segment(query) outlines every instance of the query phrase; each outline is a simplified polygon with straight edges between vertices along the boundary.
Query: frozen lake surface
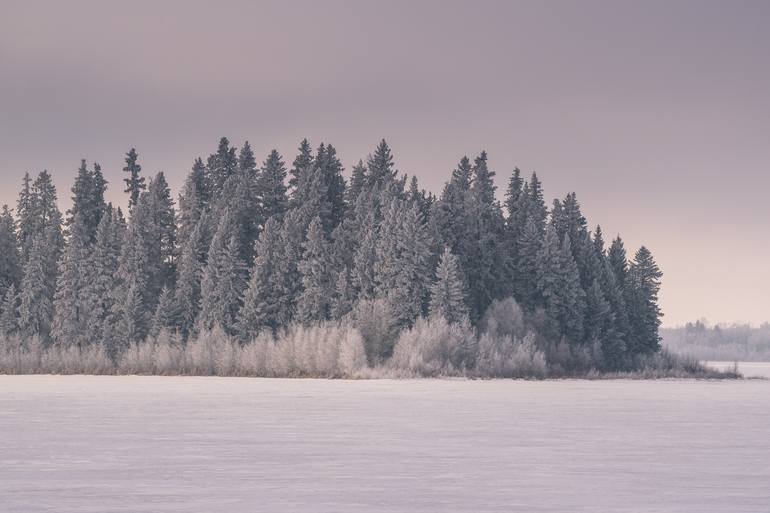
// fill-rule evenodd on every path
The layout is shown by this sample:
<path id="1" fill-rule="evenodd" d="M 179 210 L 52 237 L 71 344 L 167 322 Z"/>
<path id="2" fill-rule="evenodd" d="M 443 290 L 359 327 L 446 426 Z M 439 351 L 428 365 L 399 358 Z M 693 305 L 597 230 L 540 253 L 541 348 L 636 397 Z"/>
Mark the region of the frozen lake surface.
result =
<path id="1" fill-rule="evenodd" d="M 770 511 L 770 381 L 439 381 L 344 381 L 171 377 L 0 376 L 0 512 L 276 512 L 291 511 L 336 512 L 764 512 Z"/>

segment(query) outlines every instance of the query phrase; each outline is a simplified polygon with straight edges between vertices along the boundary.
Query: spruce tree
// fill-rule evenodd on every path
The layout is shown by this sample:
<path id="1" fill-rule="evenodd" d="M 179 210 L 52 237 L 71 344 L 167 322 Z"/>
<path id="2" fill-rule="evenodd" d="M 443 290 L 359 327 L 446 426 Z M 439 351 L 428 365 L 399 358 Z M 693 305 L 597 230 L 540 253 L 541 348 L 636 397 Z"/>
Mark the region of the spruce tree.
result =
<path id="1" fill-rule="evenodd" d="M 353 276 L 353 282 L 356 289 L 356 296 L 363 299 L 374 299 L 376 285 L 375 268 L 377 257 L 378 226 L 373 211 L 364 220 L 360 229 L 361 239 L 353 258 L 354 269 Z"/>
<path id="2" fill-rule="evenodd" d="M 79 210 L 72 222 L 68 243 L 59 263 L 58 270 L 58 276 L 53 304 L 54 312 L 52 328 L 52 334 L 54 341 L 61 345 L 82 347 L 90 343 L 83 337 L 87 334 L 88 318 L 92 312 L 86 298 L 86 289 L 88 281 L 93 278 L 89 257 L 91 250 L 89 229 L 87 223 L 85 210 Z"/>
<path id="3" fill-rule="evenodd" d="M 349 268 L 346 267 L 338 273 L 334 288 L 334 293 L 331 308 L 331 315 L 332 319 L 341 319 L 352 311 L 355 299 L 355 295 L 352 284 L 352 278 Z"/>
<path id="4" fill-rule="evenodd" d="M 47 341 L 49 337 L 53 310 L 53 291 L 52 284 L 49 279 L 50 273 L 47 267 L 48 239 L 45 233 L 38 233 L 34 238 L 29 256 L 25 264 L 20 292 L 19 321 L 20 331 L 27 336 L 39 335 L 42 339 Z"/>
<path id="5" fill-rule="evenodd" d="M 314 159 L 311 146 L 307 139 L 303 139 L 298 147 L 299 152 L 293 162 L 290 172 L 289 187 L 291 194 L 291 206 L 297 206 L 300 202 L 297 196 L 297 190 L 304 179 L 304 174 L 308 172 L 312 166 Z"/>
<path id="6" fill-rule="evenodd" d="M 613 240 L 608 253 L 608 260 L 615 275 L 615 278 L 619 286 L 623 289 L 625 285 L 626 277 L 628 270 L 628 266 L 626 253 L 622 239 L 618 236 Z"/>
<path id="7" fill-rule="evenodd" d="M 121 250 L 122 242 L 125 236 L 126 226 L 119 211 L 108 205 L 97 229 L 96 238 L 87 257 L 89 273 L 85 281 L 83 295 L 85 306 L 88 313 L 85 329 L 84 339 L 92 343 L 101 342 L 106 338 L 113 337 L 115 326 L 110 322 L 113 320 L 114 294 L 120 283 L 116 276 Z"/>
<path id="8" fill-rule="evenodd" d="M 149 335 L 156 336 L 162 331 L 174 331 L 178 324 L 178 314 L 176 301 L 174 292 L 164 286 L 161 292 L 157 306 L 150 325 Z"/>
<path id="9" fill-rule="evenodd" d="M 175 290 L 176 310 L 179 330 L 185 341 L 194 331 L 200 308 L 202 268 L 205 262 L 206 252 L 206 236 L 208 221 L 204 214 L 199 220 L 189 237 L 183 242 L 178 269 L 177 285 Z"/>
<path id="10" fill-rule="evenodd" d="M 201 217 L 208 207 L 208 200 L 205 169 L 205 166 L 199 157 L 194 163 L 191 171 L 186 178 L 183 186 L 182 191 L 179 195 L 177 218 L 178 240 L 183 243 L 188 239 L 198 223 Z"/>
<path id="11" fill-rule="evenodd" d="M 106 189 L 106 183 L 98 163 L 94 163 L 94 170 L 89 170 L 83 158 L 72 189 L 72 206 L 68 212 L 66 224 L 70 228 L 76 216 L 81 215 L 84 228 L 90 242 L 94 241 L 99 223 L 106 207 L 104 196 Z"/>
<path id="12" fill-rule="evenodd" d="M 329 253 L 329 245 L 324 233 L 323 226 L 320 218 L 316 217 L 311 223 L 308 230 L 307 239 L 304 244 L 304 251 L 302 259 L 299 263 L 298 268 L 302 276 L 302 285 L 303 289 L 298 299 L 297 308 L 297 318 L 304 323 L 310 323 L 329 319 L 331 312 L 331 302 L 333 289 L 331 264 Z"/>
<path id="13" fill-rule="evenodd" d="M 367 188 L 381 190 L 396 179 L 397 171 L 394 166 L 394 161 L 392 153 L 385 139 L 382 139 L 378 145 L 373 155 L 368 158 L 367 165 L 368 170 L 367 177 Z"/>
<path id="14" fill-rule="evenodd" d="M 4 297 L 7 290 L 12 286 L 15 288 L 19 286 L 21 279 L 21 262 L 16 231 L 16 223 L 7 205 L 4 205 L 0 214 L 0 297 Z"/>
<path id="15" fill-rule="evenodd" d="M 7 337 L 15 334 L 18 330 L 18 297 L 16 288 L 13 284 L 5 291 L 3 302 L 0 308 L 0 334 Z"/>
<path id="16" fill-rule="evenodd" d="M 267 222 L 257 241 L 255 255 L 255 262 L 250 274 L 249 284 L 243 298 L 243 306 L 239 314 L 237 326 L 237 332 L 242 340 L 248 341 L 264 330 L 269 330 L 274 333 L 281 327 L 284 320 L 282 308 L 285 304 L 282 300 L 283 286 L 283 277 L 278 264 L 281 253 L 281 225 L 275 217 L 271 217 Z"/>
<path id="17" fill-rule="evenodd" d="M 198 321 L 199 329 L 208 330 L 218 326 L 230 333 L 234 332 L 236 322 L 242 299 L 245 283 L 246 268 L 238 253 L 238 243 L 231 217 L 228 210 L 226 210 L 212 240 L 201 282 L 201 308 Z"/>
<path id="18" fill-rule="evenodd" d="M 449 249 L 445 248 L 441 256 L 436 273 L 436 280 L 431 287 L 429 309 L 430 314 L 443 316 L 449 323 L 460 323 L 468 319 L 469 312 L 464 298 L 463 281 L 460 276 L 460 269 L 456 258 Z"/>
<path id="19" fill-rule="evenodd" d="M 286 169 L 281 156 L 274 148 L 263 163 L 258 181 L 258 188 L 261 210 L 261 218 L 266 220 L 273 216 L 282 216 L 288 207 L 287 188 L 285 184 L 286 174 Z"/>
<path id="20" fill-rule="evenodd" d="M 347 189 L 347 203 L 350 205 L 355 205 L 358 198 L 366 186 L 367 182 L 366 167 L 361 159 L 352 169 L 350 183 Z"/>
<path id="21" fill-rule="evenodd" d="M 376 249 L 375 277 L 377 295 L 387 301 L 393 314 L 399 323 L 404 326 L 411 326 L 415 319 L 424 313 L 427 299 L 430 276 L 430 268 L 429 237 L 427 228 L 417 206 L 408 207 L 398 200 L 392 200 L 384 216 Z"/>
<path id="22" fill-rule="evenodd" d="M 580 278 L 577 266 L 572 255 L 569 234 L 560 245 L 555 228 L 549 225 L 546 231 L 538 261 L 538 293 L 542 299 L 546 315 L 551 324 L 552 334 L 565 337 L 569 343 L 574 345 L 579 344 L 583 341 L 583 323 L 585 303 L 584 293 L 580 285 Z"/>
<path id="23" fill-rule="evenodd" d="M 22 265 L 27 261 L 32 243 L 32 238 L 37 229 L 35 219 L 31 185 L 32 181 L 29 173 L 25 173 L 22 182 L 22 187 L 19 193 L 16 211 L 18 219 L 18 238 Z"/>
<path id="24" fill-rule="evenodd" d="M 144 177 L 140 176 L 141 166 L 138 162 L 138 154 L 133 147 L 126 154 L 124 171 L 130 175 L 124 181 L 126 185 L 124 192 L 129 194 L 129 201 L 128 205 L 130 209 L 137 204 L 140 194 L 145 188 L 145 181 Z"/>
<path id="25" fill-rule="evenodd" d="M 630 349 L 635 353 L 646 354 L 654 353 L 660 349 L 660 343 L 659 329 L 661 322 L 662 312 L 658 304 L 658 295 L 662 273 L 653 258 L 651 252 L 643 245 L 636 253 L 628 271 L 629 305 L 629 314 L 630 326 L 635 336 L 632 340 L 633 344 Z"/>
<path id="26" fill-rule="evenodd" d="M 217 201 L 224 190 L 226 181 L 237 172 L 238 163 L 235 147 L 230 147 L 229 140 L 225 137 L 221 137 L 217 151 L 207 159 L 207 168 L 208 182 L 211 188 L 212 200 Z"/>

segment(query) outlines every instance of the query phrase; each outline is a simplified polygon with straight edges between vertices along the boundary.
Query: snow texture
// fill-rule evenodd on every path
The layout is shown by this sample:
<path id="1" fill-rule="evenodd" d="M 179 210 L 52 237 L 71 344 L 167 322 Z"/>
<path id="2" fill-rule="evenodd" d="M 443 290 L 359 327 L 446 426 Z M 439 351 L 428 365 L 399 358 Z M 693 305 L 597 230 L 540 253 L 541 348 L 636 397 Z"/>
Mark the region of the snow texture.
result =
<path id="1" fill-rule="evenodd" d="M 0 512 L 258 512 L 513 512 L 766 512 L 770 503 L 770 382 L 757 380 L 561 381 L 376 380 L 356 381 L 177 377 L 0 376 Z"/>

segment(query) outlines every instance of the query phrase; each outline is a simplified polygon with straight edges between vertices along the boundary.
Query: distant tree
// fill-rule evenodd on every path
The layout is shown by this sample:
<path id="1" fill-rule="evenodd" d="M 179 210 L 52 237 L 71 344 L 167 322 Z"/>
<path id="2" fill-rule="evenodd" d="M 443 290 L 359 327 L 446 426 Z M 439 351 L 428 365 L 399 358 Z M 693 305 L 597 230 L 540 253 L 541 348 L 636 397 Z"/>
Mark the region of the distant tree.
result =
<path id="1" fill-rule="evenodd" d="M 205 217 L 201 217 L 193 230 L 182 245 L 178 271 L 177 283 L 175 291 L 176 304 L 175 308 L 179 330 L 185 341 L 194 331 L 200 308 L 202 271 L 207 254 L 206 246 L 208 221 Z"/>
<path id="2" fill-rule="evenodd" d="M 137 204 L 140 194 L 145 188 L 145 181 L 144 177 L 140 176 L 141 166 L 138 162 L 138 154 L 134 148 L 131 148 L 126 155 L 125 161 L 126 165 L 123 169 L 124 172 L 129 173 L 129 177 L 125 178 L 124 181 L 126 185 L 126 188 L 124 192 L 129 194 L 129 201 L 128 205 L 130 209 Z"/>
<path id="3" fill-rule="evenodd" d="M 350 271 L 346 266 L 343 270 L 338 273 L 334 289 L 334 293 L 331 306 L 331 315 L 332 319 L 341 319 L 353 309 L 355 298 Z"/>

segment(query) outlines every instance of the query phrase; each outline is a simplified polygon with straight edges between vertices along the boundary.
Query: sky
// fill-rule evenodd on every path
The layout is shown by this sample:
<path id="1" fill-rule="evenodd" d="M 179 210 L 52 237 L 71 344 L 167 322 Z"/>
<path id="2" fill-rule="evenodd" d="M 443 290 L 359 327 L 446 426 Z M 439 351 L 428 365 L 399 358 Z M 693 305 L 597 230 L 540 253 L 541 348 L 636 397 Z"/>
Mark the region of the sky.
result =
<path id="1" fill-rule="evenodd" d="M 398 170 L 418 177 L 422 185 L 437 194 L 460 158 L 487 150 L 501 194 L 514 166 L 541 176 L 548 201 L 574 190 L 592 227 L 600 223 L 607 238 L 620 233 L 630 253 L 643 243 L 651 250 L 664 273 L 661 301 L 666 327 L 705 317 L 711 322 L 770 321 L 770 201 L 770 30 L 770 1 L 522 1 L 376 1 L 251 2 L 221 1 L 44 2 L 0 0 L 0 202 L 14 205 L 23 173 L 48 169 L 54 176 L 63 210 L 68 207 L 71 185 L 81 158 L 100 163 L 110 184 L 108 200 L 125 205 L 121 172 L 125 151 L 136 146 L 145 175 L 163 171 L 176 192 L 196 157 L 213 153 L 222 135 L 238 146 L 248 139 L 261 161 L 275 147 L 291 163 L 301 138 L 334 144 L 348 170 L 384 137 L 392 147 Z"/>

